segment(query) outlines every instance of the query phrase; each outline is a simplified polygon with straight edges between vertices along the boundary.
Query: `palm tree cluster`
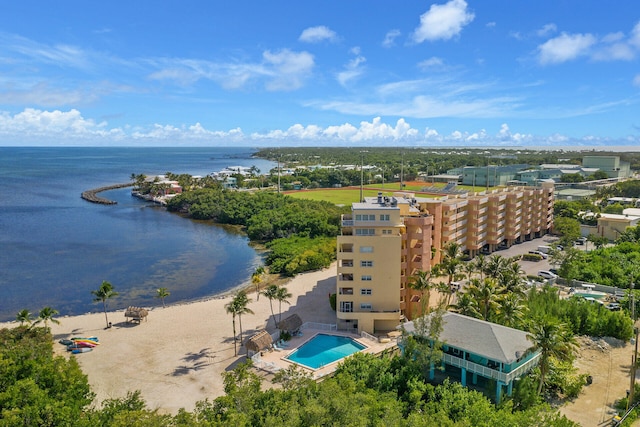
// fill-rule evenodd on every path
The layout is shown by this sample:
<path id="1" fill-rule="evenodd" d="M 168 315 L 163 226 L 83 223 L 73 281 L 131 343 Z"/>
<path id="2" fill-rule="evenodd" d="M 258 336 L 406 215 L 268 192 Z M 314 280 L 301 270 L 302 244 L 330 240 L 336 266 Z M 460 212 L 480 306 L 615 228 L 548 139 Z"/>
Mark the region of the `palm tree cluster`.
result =
<path id="1" fill-rule="evenodd" d="M 494 255 L 488 258 L 480 255 L 474 261 L 469 263 L 474 266 L 476 270 L 470 269 L 468 273 L 469 283 L 451 308 L 461 314 L 505 325 L 511 327 L 521 327 L 526 308 L 524 301 L 526 294 L 522 277 L 523 273 L 516 259 Z"/>
<path id="2" fill-rule="evenodd" d="M 255 314 L 248 306 L 252 299 L 249 298 L 245 290 L 239 290 L 234 296 L 230 302 L 225 305 L 225 309 L 227 313 L 232 315 L 234 350 L 234 354 L 237 355 L 236 316 L 238 320 L 240 332 L 240 341 L 242 346 L 243 339 L 242 316 L 246 314 Z M 289 304 L 288 298 L 292 298 L 292 294 L 288 292 L 287 288 L 273 284 L 271 284 L 260 293 L 269 299 L 272 316 L 276 328 L 281 318 L 281 309 L 282 303 Z M 278 301 L 279 307 L 279 317 L 277 323 L 273 307 L 273 300 Z"/>
<path id="3" fill-rule="evenodd" d="M 247 314 L 251 314 L 255 313 L 247 306 L 252 300 L 247 296 L 246 291 L 242 290 L 237 292 L 231 301 L 225 305 L 226 312 L 232 315 L 233 329 L 234 353 L 237 356 L 237 338 L 235 324 L 236 315 L 238 317 L 240 330 L 240 342 L 242 343 L 243 339 L 242 320 L 242 315 Z"/>
<path id="4" fill-rule="evenodd" d="M 549 373 L 553 370 L 556 363 L 570 360 L 575 350 L 576 346 L 572 333 L 566 325 L 553 317 L 536 318 L 532 319 L 528 310 L 527 299 L 523 278 L 524 274 L 516 258 L 506 258 L 496 254 L 489 257 L 481 255 L 468 262 L 464 262 L 460 246 L 453 242 L 442 249 L 441 262 L 429 271 L 417 271 L 409 282 L 409 287 L 420 293 L 421 313 L 425 314 L 430 311 L 430 291 L 437 290 L 440 294 L 439 307 L 452 309 L 461 314 L 510 327 L 527 330 L 534 350 L 540 352 L 538 395 L 542 392 Z M 464 278 L 468 281 L 456 299 L 455 304 L 450 304 L 450 300 L 457 290 L 453 283 Z M 447 277 L 445 282 L 435 283 L 437 277 Z"/>
<path id="5" fill-rule="evenodd" d="M 49 322 L 56 324 L 60 324 L 59 320 L 55 319 L 55 316 L 60 312 L 48 306 L 41 309 L 38 314 L 38 318 L 34 318 L 32 313 L 27 309 L 23 309 L 18 312 L 16 316 L 16 321 L 20 322 L 20 326 L 28 326 L 29 329 L 41 323 L 44 323 L 45 328 L 49 328 Z"/>

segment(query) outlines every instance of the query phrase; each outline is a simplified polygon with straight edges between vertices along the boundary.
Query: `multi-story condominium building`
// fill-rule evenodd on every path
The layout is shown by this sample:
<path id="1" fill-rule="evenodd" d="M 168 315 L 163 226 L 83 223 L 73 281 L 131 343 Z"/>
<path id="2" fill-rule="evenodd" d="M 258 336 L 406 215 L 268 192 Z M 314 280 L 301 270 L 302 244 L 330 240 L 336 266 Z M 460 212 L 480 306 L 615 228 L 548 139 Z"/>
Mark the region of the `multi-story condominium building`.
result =
<path id="1" fill-rule="evenodd" d="M 420 293 L 410 288 L 408 283 L 417 271 L 427 271 L 440 262 L 442 248 L 455 241 L 471 257 L 481 252 L 491 253 L 501 245 L 507 246 L 544 235 L 551 229 L 553 220 L 553 184 L 546 184 L 542 187 L 511 188 L 463 197 L 418 198 L 410 193 L 397 193 L 392 197 L 386 197 L 381 194 L 352 205 L 352 214 L 342 216 L 342 233 L 337 239 L 337 319 L 341 328 L 350 328 L 371 333 L 392 330 L 402 321 L 421 314 Z"/>

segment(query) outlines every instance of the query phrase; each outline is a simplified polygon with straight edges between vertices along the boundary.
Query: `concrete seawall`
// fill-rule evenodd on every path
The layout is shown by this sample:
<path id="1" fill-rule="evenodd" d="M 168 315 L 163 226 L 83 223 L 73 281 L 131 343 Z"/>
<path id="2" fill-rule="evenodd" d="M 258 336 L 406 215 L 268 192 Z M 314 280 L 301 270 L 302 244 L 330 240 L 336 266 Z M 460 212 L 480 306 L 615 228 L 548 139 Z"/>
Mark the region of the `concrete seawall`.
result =
<path id="1" fill-rule="evenodd" d="M 98 196 L 97 194 L 101 192 L 105 191 L 133 186 L 133 183 L 125 183 L 121 184 L 118 184 L 96 188 L 97 189 L 88 190 L 81 193 L 81 198 L 92 203 L 102 204 L 107 205 L 112 205 L 118 202 L 107 199 Z"/>

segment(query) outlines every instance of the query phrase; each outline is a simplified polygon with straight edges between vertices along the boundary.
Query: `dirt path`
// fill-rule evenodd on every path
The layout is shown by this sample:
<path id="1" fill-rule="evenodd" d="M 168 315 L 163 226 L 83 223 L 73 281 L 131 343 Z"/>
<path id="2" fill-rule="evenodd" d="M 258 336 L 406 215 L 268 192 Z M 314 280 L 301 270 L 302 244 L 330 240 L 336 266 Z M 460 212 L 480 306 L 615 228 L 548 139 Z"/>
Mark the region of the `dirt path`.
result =
<path id="1" fill-rule="evenodd" d="M 584 387 L 582 393 L 573 401 L 560 408 L 560 412 L 570 419 L 579 423 L 584 427 L 601 426 L 607 426 L 616 412 L 614 405 L 617 399 L 625 396 L 630 384 L 630 367 L 633 348 L 629 343 L 625 344 L 618 340 L 610 338 L 600 339 L 593 339 L 586 337 L 579 337 L 580 350 L 575 365 L 580 373 L 585 373 L 592 376 L 593 380 L 592 384 Z"/>

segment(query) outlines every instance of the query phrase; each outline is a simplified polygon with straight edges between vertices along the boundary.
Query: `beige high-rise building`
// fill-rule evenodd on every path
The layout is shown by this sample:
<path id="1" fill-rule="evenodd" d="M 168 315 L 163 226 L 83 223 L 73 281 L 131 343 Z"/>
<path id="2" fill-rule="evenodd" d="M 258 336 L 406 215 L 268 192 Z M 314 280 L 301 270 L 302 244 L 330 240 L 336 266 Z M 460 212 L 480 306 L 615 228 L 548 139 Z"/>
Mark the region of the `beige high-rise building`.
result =
<path id="1" fill-rule="evenodd" d="M 342 216 L 342 233 L 337 239 L 337 316 L 339 327 L 372 333 L 393 330 L 403 319 L 411 319 L 421 314 L 420 293 L 409 288 L 408 283 L 417 271 L 426 271 L 440 262 L 441 248 L 454 241 L 472 257 L 481 252 L 492 252 L 502 245 L 509 246 L 544 235 L 551 229 L 553 221 L 553 184 L 542 187 L 510 188 L 464 197 L 416 198 L 412 193 L 397 193 L 390 197 L 380 195 L 352 205 L 352 214 Z"/>

